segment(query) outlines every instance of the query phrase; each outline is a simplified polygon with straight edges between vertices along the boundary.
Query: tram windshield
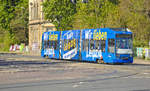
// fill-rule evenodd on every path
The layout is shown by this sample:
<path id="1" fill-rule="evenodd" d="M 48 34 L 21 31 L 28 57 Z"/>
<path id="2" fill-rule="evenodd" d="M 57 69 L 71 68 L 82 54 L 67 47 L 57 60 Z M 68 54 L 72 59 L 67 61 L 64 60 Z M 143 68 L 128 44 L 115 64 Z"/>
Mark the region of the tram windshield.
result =
<path id="1" fill-rule="evenodd" d="M 133 46 L 132 41 L 132 34 L 117 34 L 116 37 L 117 38 L 116 41 L 116 53 L 119 54 L 133 54 L 133 49 L 132 51 Z"/>
<path id="2" fill-rule="evenodd" d="M 117 39 L 116 42 L 116 53 L 119 54 L 133 54 L 132 47 L 132 39 Z"/>
<path id="3" fill-rule="evenodd" d="M 132 39 L 117 39 L 116 42 L 116 48 L 119 49 L 132 49 Z"/>

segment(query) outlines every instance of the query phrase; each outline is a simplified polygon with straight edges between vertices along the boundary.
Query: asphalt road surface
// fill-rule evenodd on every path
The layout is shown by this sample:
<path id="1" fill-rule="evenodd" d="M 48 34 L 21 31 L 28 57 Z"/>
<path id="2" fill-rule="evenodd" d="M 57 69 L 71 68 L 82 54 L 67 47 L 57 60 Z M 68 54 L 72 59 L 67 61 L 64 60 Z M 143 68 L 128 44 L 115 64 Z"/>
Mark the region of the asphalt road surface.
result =
<path id="1" fill-rule="evenodd" d="M 100 64 L 83 62 L 71 61 L 62 60 L 46 59 L 36 56 L 28 56 L 12 54 L 0 54 L 0 91 L 150 91 L 150 62 L 145 60 L 135 59 L 133 64 L 116 65 Z"/>

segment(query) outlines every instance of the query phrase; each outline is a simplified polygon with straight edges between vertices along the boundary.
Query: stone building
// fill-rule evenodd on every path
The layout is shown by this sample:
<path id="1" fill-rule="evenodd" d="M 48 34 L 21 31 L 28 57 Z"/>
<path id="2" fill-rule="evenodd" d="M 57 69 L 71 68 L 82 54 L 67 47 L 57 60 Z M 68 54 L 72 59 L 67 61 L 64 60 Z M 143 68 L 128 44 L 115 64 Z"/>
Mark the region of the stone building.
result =
<path id="1" fill-rule="evenodd" d="M 42 42 L 41 44 L 42 40 L 42 33 L 46 31 L 50 31 L 55 30 L 55 26 L 51 23 L 45 20 L 44 19 L 44 15 L 42 11 L 42 5 L 41 5 L 44 0 L 29 0 L 29 47 L 30 53 L 36 55 L 40 55 L 41 46 Z"/>

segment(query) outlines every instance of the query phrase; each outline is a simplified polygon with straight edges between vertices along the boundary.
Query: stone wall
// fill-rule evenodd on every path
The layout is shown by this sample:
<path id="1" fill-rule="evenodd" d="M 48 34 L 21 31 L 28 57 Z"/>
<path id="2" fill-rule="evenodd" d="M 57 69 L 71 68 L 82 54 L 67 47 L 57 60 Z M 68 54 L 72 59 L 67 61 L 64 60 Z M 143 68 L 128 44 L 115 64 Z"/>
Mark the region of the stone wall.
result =
<path id="1" fill-rule="evenodd" d="M 46 31 L 50 31 L 55 30 L 55 26 L 51 23 L 45 20 L 44 19 L 44 15 L 42 11 L 42 7 L 41 5 L 44 0 L 29 0 L 29 50 L 31 55 L 40 55 L 41 45 L 42 47 L 41 43 L 42 45 L 41 41 L 42 43 L 42 33 Z"/>

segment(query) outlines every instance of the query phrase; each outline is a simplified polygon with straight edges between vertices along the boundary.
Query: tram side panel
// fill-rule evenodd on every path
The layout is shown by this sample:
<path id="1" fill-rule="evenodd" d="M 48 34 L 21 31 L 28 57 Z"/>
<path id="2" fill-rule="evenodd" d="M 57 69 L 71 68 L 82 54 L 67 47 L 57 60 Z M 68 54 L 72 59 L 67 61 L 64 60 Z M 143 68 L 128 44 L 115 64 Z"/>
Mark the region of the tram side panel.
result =
<path id="1" fill-rule="evenodd" d="M 45 57 L 44 52 L 44 41 L 45 31 L 42 35 L 42 44 L 41 53 L 41 57 Z"/>
<path id="2" fill-rule="evenodd" d="M 106 43 L 102 43 L 105 45 L 103 47 L 105 46 L 105 49 L 103 48 L 104 50 L 103 51 L 103 61 L 106 63 L 114 63 L 114 61 L 113 61 L 115 58 L 115 35 L 114 31 L 110 30 L 112 29 L 106 28 L 102 28 L 104 29 L 101 29 L 106 36 L 107 34 L 106 38 L 102 39 L 104 40 L 102 41 Z"/>
<path id="3" fill-rule="evenodd" d="M 48 32 L 44 32 L 42 38 L 42 45 L 41 56 L 44 57 L 52 58 L 59 59 L 59 51 L 60 45 L 59 47 L 60 43 L 60 31 L 50 31 Z"/>
<path id="4" fill-rule="evenodd" d="M 106 48 L 105 44 L 107 33 L 103 32 L 99 29 L 85 29 L 83 30 L 82 31 L 82 41 L 81 45 L 82 44 L 81 48 L 81 52 L 82 60 L 87 61 L 92 61 L 96 62 L 98 60 L 102 59 L 102 58 L 104 54 L 105 46 Z"/>
<path id="5" fill-rule="evenodd" d="M 62 39 L 61 44 L 62 44 L 61 47 L 62 47 L 61 50 L 61 59 L 66 59 L 79 60 L 80 56 L 79 58 L 79 50 L 80 44 L 79 46 L 80 42 L 80 30 L 71 30 L 67 31 L 62 31 L 61 41 Z"/>

